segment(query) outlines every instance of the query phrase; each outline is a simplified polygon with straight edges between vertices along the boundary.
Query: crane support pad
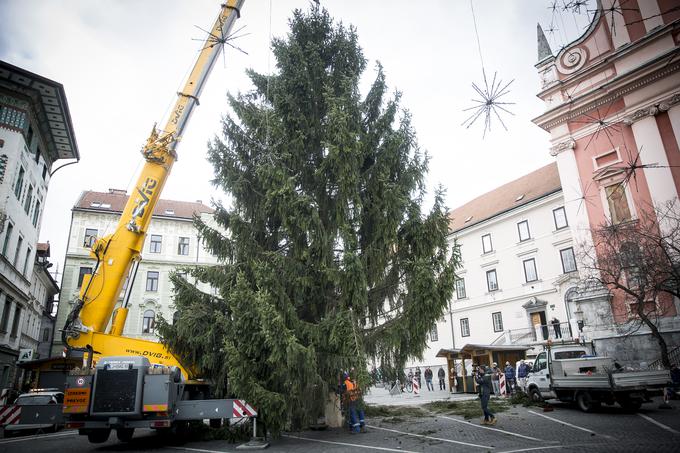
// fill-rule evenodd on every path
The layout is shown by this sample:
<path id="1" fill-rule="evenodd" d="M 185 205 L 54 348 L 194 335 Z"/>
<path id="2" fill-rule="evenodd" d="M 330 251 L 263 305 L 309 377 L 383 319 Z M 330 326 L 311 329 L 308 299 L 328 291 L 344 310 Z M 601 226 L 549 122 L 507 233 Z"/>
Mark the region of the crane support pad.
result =
<path id="1" fill-rule="evenodd" d="M 58 404 L 49 404 L 47 405 L 34 405 L 12 406 L 4 406 L 0 407 L 0 411 L 6 411 L 15 415 L 14 417 L 10 417 L 5 420 L 0 422 L 0 424 L 17 424 L 21 425 L 34 424 L 63 424 L 64 422 L 62 411 L 62 405 Z"/>
<path id="2" fill-rule="evenodd" d="M 196 420 L 207 419 L 232 418 L 234 399 L 215 399 L 213 400 L 194 400 L 180 401 L 176 404 L 173 416 L 174 420 Z"/>

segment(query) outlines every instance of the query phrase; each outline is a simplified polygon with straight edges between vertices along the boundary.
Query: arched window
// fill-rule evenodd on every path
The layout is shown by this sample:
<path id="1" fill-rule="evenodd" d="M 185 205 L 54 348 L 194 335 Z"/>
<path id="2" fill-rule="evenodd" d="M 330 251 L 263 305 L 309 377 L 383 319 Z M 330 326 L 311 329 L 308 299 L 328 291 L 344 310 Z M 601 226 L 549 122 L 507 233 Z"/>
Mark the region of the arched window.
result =
<path id="1" fill-rule="evenodd" d="M 155 312 L 152 310 L 145 310 L 143 317 L 143 326 L 142 333 L 153 333 L 155 328 Z"/>

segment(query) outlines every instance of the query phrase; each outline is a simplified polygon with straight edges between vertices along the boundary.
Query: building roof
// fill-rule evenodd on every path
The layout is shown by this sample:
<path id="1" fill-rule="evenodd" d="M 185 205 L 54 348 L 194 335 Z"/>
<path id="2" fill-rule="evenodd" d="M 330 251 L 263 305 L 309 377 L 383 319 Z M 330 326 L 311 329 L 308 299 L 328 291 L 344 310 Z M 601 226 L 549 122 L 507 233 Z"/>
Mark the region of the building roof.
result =
<path id="1" fill-rule="evenodd" d="M 114 189 L 109 189 L 109 192 L 84 191 L 74 207 L 73 210 L 82 210 L 102 212 L 122 213 L 129 197 L 124 190 Z M 189 202 L 172 200 L 160 199 L 155 207 L 153 216 L 158 217 L 188 219 L 192 219 L 195 214 L 210 213 L 215 211 L 204 204 L 199 200 L 195 202 Z"/>
<path id="2" fill-rule="evenodd" d="M 455 209 L 449 213 L 449 227 L 451 232 L 456 232 L 472 226 L 498 215 L 526 204 L 561 190 L 561 184 L 556 163 L 552 163 L 482 195 Z"/>
<path id="3" fill-rule="evenodd" d="M 36 119 L 47 148 L 43 151 L 47 153 L 52 162 L 62 159 L 79 159 L 79 153 L 71 117 L 63 85 L 51 80 L 0 60 L 0 87 L 10 92 L 22 94 L 31 100 Z"/>

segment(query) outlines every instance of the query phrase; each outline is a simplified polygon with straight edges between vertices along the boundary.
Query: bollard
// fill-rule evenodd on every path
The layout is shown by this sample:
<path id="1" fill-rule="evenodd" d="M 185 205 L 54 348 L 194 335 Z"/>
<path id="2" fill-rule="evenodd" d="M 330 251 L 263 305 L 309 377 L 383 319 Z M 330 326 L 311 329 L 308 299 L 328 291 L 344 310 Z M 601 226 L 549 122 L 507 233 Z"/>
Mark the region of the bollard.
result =
<path id="1" fill-rule="evenodd" d="M 506 397 L 507 397 L 506 380 L 504 374 L 500 374 L 499 379 L 499 383 L 501 396 Z"/>

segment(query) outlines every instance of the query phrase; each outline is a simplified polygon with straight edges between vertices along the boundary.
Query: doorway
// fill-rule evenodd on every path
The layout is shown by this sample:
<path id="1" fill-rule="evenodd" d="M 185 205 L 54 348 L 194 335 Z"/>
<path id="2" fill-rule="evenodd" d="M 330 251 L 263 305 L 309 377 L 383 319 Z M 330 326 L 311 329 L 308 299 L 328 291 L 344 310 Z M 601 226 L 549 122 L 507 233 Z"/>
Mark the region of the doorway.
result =
<path id="1" fill-rule="evenodd" d="M 547 340 L 548 338 L 547 318 L 546 317 L 545 311 L 539 311 L 531 313 L 531 323 L 534 330 L 535 336 L 537 331 L 536 326 L 541 326 L 540 330 L 542 335 L 542 340 Z M 535 340 L 539 340 L 536 337 Z"/>

